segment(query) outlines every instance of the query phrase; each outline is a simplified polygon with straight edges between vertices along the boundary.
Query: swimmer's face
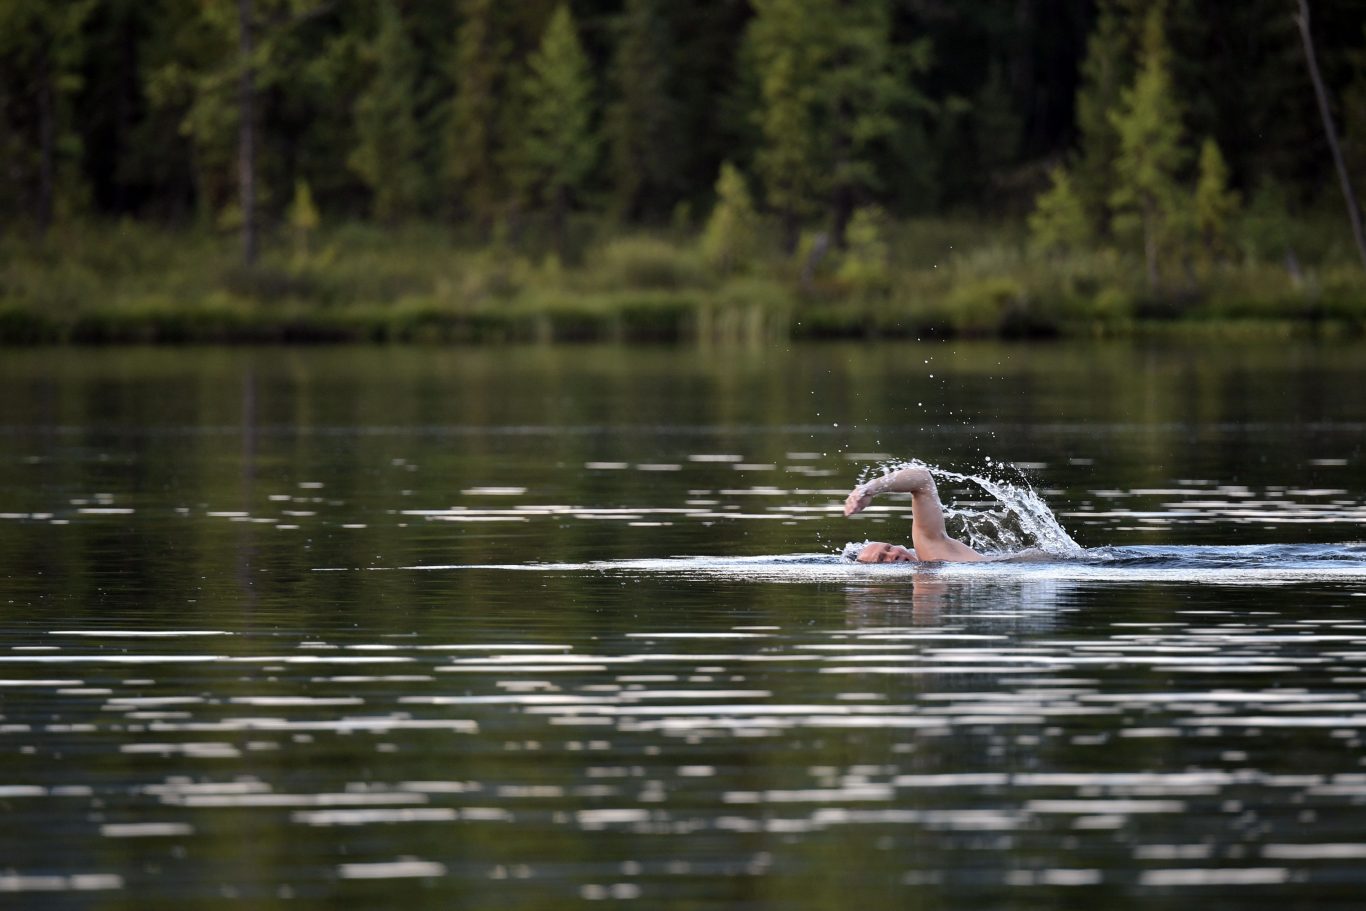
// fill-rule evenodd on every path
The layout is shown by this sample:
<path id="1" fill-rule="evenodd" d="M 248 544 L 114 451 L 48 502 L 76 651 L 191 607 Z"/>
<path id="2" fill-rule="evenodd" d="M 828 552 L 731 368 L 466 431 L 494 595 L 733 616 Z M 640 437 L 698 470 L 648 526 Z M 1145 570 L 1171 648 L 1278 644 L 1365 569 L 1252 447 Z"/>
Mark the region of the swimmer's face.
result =
<path id="1" fill-rule="evenodd" d="M 861 563 L 885 563 L 918 562 L 918 559 L 914 552 L 902 546 L 879 542 L 872 542 L 864 547 L 857 555 L 856 560 Z"/>

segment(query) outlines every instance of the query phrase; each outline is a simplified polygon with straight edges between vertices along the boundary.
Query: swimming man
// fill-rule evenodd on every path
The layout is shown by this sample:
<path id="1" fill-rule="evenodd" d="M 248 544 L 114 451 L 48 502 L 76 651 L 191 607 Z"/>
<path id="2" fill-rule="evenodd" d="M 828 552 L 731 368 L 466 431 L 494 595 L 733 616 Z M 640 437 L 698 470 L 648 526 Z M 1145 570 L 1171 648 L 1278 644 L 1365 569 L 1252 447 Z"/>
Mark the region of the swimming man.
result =
<path id="1" fill-rule="evenodd" d="M 910 493 L 912 497 L 912 541 L 914 549 L 881 542 L 870 542 L 859 551 L 855 559 L 862 563 L 878 563 L 934 561 L 972 562 L 986 559 L 969 546 L 947 535 L 942 505 L 932 475 L 922 467 L 908 467 L 884 475 L 856 487 L 845 500 L 844 515 L 850 516 L 865 509 L 874 497 L 883 493 Z"/>

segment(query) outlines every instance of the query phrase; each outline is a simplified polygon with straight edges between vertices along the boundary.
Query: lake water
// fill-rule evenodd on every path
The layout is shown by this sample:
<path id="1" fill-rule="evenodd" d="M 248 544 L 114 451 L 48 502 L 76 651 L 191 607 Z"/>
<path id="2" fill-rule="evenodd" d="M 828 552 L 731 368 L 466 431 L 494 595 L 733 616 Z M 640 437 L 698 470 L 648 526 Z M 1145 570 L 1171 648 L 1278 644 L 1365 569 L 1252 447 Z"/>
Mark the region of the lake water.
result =
<path id="1" fill-rule="evenodd" d="M 0 903 L 7 907 L 202 908 L 766 908 L 1361 908 L 1366 874 L 1366 344 L 1095 344 L 1018 346 L 975 344 L 709 348 L 13 350 L 0 352 L 0 802 Z M 1037 493 L 1080 549 L 980 565 L 854 566 L 836 556 L 847 541 L 909 539 L 909 503 L 888 498 L 864 516 L 842 519 L 838 504 L 863 471 L 908 457 Z M 957 529 L 988 547 L 1029 531 L 979 484 L 941 480 Z"/>

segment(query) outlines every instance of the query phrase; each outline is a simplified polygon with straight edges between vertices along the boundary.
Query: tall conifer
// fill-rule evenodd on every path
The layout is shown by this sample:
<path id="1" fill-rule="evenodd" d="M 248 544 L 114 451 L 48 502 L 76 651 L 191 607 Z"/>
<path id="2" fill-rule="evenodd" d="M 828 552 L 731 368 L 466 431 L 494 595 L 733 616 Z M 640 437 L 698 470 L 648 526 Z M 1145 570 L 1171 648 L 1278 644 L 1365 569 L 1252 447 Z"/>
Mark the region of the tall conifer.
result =
<path id="1" fill-rule="evenodd" d="M 593 80 L 587 56 L 581 44 L 567 3 L 557 7 L 545 30 L 539 48 L 531 58 L 524 85 L 525 117 L 520 160 L 525 168 L 523 182 L 533 199 L 550 206 L 563 245 L 564 220 L 571 205 L 584 191 L 598 161 L 599 137 L 593 126 Z"/>
<path id="2" fill-rule="evenodd" d="M 819 97 L 818 82 L 829 52 L 828 37 L 820 15 L 825 0 L 754 0 L 755 16 L 748 33 L 751 56 L 757 68 L 760 91 L 760 107 L 757 116 L 763 141 L 756 158 L 756 167 L 764 186 L 766 202 L 781 218 L 784 249 L 789 252 L 795 250 L 802 220 L 815 210 L 818 196 L 828 182 L 821 155 L 828 150 L 821 147 L 816 129 L 815 104 Z"/>
<path id="3" fill-rule="evenodd" d="M 56 3 L 45 0 L 5 0 L 0 3 L 0 79 L 6 83 L 0 89 L 0 167 L 9 176 L 18 195 L 32 198 L 27 207 L 40 231 L 45 231 L 54 219 L 64 182 L 69 195 L 74 195 L 68 181 L 61 180 L 67 151 L 76 144 L 68 99 L 80 82 L 81 30 L 92 9 L 92 0 L 72 0 Z M 29 113 L 17 123 L 7 116 L 9 107 Z"/>
<path id="4" fill-rule="evenodd" d="M 715 187 L 717 200 L 705 227 L 701 240 L 702 255 L 715 268 L 722 273 L 739 271 L 749 266 L 755 252 L 758 221 L 745 178 L 730 162 L 723 162 Z"/>
<path id="5" fill-rule="evenodd" d="M 1240 207 L 1240 195 L 1229 187 L 1229 170 L 1217 143 L 1212 138 L 1207 138 L 1200 149 L 1198 178 L 1194 200 L 1195 210 L 1195 225 L 1207 252 L 1213 255 L 1221 253 L 1226 248 L 1226 238 L 1230 223 Z"/>
<path id="6" fill-rule="evenodd" d="M 913 94 L 910 86 L 900 80 L 894 70 L 889 6 L 880 0 L 854 0 L 845 3 L 827 4 L 816 24 L 826 23 L 831 44 L 826 66 L 817 83 L 826 135 L 817 141 L 831 149 L 832 159 L 830 171 L 833 241 L 843 246 L 846 227 L 857 206 L 868 204 L 885 186 L 879 169 L 878 153 L 897 129 L 897 119 Z"/>
<path id="7" fill-rule="evenodd" d="M 1051 187 L 1036 199 L 1035 208 L 1028 218 L 1032 247 L 1044 253 L 1072 252 L 1082 248 L 1088 243 L 1091 230 L 1084 208 L 1074 189 L 1071 177 L 1065 168 L 1055 167 L 1051 173 Z"/>
<path id="8" fill-rule="evenodd" d="M 611 145 L 616 201 L 619 212 L 628 218 L 659 217 L 669 211 L 682 194 L 681 173 L 686 143 L 680 142 L 681 126 L 678 104 L 672 94 L 674 39 L 667 14 L 667 0 L 628 0 L 622 16 L 614 64 L 617 99 L 612 107 L 607 127 Z"/>
<path id="9" fill-rule="evenodd" d="M 1149 286 L 1158 284 L 1160 253 L 1177 207 L 1177 173 L 1184 159 L 1180 111 L 1175 98 L 1168 67 L 1164 27 L 1164 3 L 1156 3 L 1146 15 L 1142 63 L 1133 85 L 1122 92 L 1120 108 L 1110 117 L 1118 135 L 1119 147 L 1115 167 L 1115 188 L 1110 197 L 1116 231 L 1121 235 L 1138 233 L 1141 237 Z"/>
<path id="10" fill-rule="evenodd" d="M 1103 232 L 1109 229 L 1109 198 L 1113 188 L 1115 161 L 1119 153 L 1119 137 L 1111 115 L 1120 108 L 1122 91 L 1133 79 L 1134 30 L 1128 0 L 1101 0 L 1097 23 L 1087 42 L 1086 55 L 1081 65 L 1082 83 L 1076 95 L 1076 119 L 1080 140 L 1079 156 L 1072 173 L 1073 186 L 1095 227 Z"/>
<path id="11" fill-rule="evenodd" d="M 349 159 L 350 165 L 372 191 L 372 204 L 375 217 L 383 221 L 392 222 L 414 214 L 422 198 L 424 178 L 420 160 L 421 139 L 413 101 L 417 82 L 415 53 L 399 12 L 392 0 L 387 0 L 380 7 L 379 30 L 371 50 L 375 67 L 370 83 L 357 102 L 355 107 L 357 144 Z"/>
<path id="12" fill-rule="evenodd" d="M 448 175 L 452 182 L 456 205 L 461 212 L 476 219 L 486 228 L 490 227 L 506 187 L 501 164 L 500 99 L 506 95 L 506 70 L 509 51 L 508 41 L 502 33 L 495 0 L 461 0 L 462 20 L 456 36 L 454 71 L 455 92 L 446 129 L 446 151 Z"/>

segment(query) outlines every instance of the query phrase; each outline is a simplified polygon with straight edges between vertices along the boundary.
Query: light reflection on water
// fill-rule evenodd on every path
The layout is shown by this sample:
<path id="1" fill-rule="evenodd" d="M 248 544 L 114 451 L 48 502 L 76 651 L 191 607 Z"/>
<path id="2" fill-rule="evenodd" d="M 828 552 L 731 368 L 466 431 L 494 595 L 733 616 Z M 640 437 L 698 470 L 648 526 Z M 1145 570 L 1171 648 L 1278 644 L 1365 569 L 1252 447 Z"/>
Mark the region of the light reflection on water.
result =
<path id="1" fill-rule="evenodd" d="M 853 362 L 831 347 L 755 373 L 778 381 L 733 384 L 729 365 L 627 361 L 635 386 L 604 382 L 591 355 L 572 368 L 453 367 L 438 353 L 390 355 L 291 355 L 288 371 L 258 352 L 257 422 L 234 423 L 243 360 L 204 368 L 202 398 L 185 411 L 158 381 L 143 388 L 114 370 L 0 405 L 0 625 L 0 730 L 8 746 L 0 767 L 0 889 L 28 908 L 48 901 L 98 907 L 365 906 L 558 908 L 607 900 L 649 906 L 1038 908 L 1075 900 L 1099 907 L 1356 907 L 1365 881 L 1366 554 L 1359 410 L 1309 393 L 1366 372 L 1366 358 L 1317 358 L 1267 375 L 1322 411 L 1299 419 L 1266 402 L 1203 400 L 1204 423 L 1144 412 L 1132 401 L 1087 403 L 1078 370 L 1103 387 L 1113 365 L 1055 354 L 1029 390 L 994 379 L 1008 348 L 903 392 L 956 419 L 925 429 L 885 390 L 877 424 L 841 438 L 828 425 Z M 854 566 L 835 556 L 849 538 L 905 536 L 908 503 L 890 500 L 856 523 L 837 518 L 840 497 L 862 466 L 935 447 L 946 464 L 980 468 L 980 448 L 1020 461 L 1086 552 L 969 566 Z M 494 416 L 479 412 L 492 392 L 449 401 L 482 370 L 511 389 Z M 1184 403 L 1190 375 L 1148 377 L 1147 397 Z M 980 489 L 945 487 L 959 509 L 983 507 Z M 65 415 L 84 399 L 109 406 L 82 422 Z M 1228 388 L 1260 380 L 1235 356 Z M 197 357 L 155 365 L 197 377 Z M 1044 418 L 1005 424 L 993 416 L 1037 409 Z M 811 402 L 782 398 L 794 382 Z"/>
<path id="2" fill-rule="evenodd" d="M 1043 886 L 1121 885 L 1148 888 L 1359 882 L 1362 731 L 1366 726 L 1366 624 L 1332 611 L 1303 616 L 1174 606 L 1158 624 L 1124 620 L 1117 611 L 1079 631 L 1067 618 L 1095 606 L 1096 589 L 1023 576 L 985 581 L 932 574 L 906 586 L 885 578 L 833 586 L 846 605 L 839 625 L 783 624 L 631 631 L 555 643 L 297 639 L 227 630 L 54 629 L 0 656 L 7 740 L 33 762 L 10 762 L 26 781 L 0 786 L 0 797 L 16 826 L 60 819 L 65 838 L 93 850 L 102 840 L 149 846 L 142 856 L 180 855 L 176 876 L 149 867 L 8 874 L 0 888 L 20 892 L 99 889 L 207 898 L 208 880 L 224 875 L 238 895 L 264 894 L 284 877 L 293 894 L 349 880 L 519 881 L 528 900 L 564 892 L 667 899 L 679 883 L 705 884 L 722 868 L 737 876 L 797 875 L 793 858 L 835 837 L 874 853 L 859 865 L 910 881 L 983 896 Z M 268 868 L 195 869 L 223 829 L 278 833 Z M 572 836 L 591 840 L 593 862 L 566 869 L 552 846 Z M 15 870 L 51 870 L 45 850 L 34 844 L 11 855 Z M 526 851 L 514 873 L 467 840 Z M 79 755 L 87 784 L 72 785 L 53 758 Z M 767 848 L 736 859 L 734 841 L 753 836 Z M 896 852 L 932 836 L 934 849 L 911 857 Z M 197 651 L 207 640 L 238 643 L 230 652 Z M 1177 585 L 1166 594 L 1178 602 L 1201 589 Z M 353 845 L 335 862 L 329 845 Z"/>

